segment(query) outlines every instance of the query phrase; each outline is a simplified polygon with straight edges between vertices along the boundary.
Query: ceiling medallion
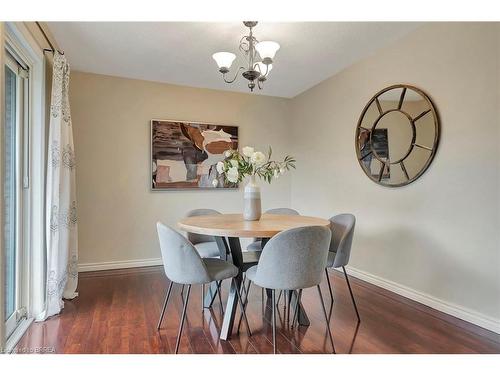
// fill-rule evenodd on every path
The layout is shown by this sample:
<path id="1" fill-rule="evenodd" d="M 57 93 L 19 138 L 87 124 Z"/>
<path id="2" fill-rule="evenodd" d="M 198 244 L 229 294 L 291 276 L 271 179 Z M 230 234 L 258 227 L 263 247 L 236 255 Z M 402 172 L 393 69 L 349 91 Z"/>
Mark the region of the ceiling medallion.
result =
<path id="1" fill-rule="evenodd" d="M 253 35 L 253 28 L 257 25 L 257 21 L 244 21 L 243 24 L 249 28 L 249 34 L 241 38 L 239 48 L 247 62 L 247 67 L 239 67 L 233 79 L 227 79 L 227 75 L 233 62 L 236 58 L 235 54 L 228 52 L 218 52 L 212 55 L 219 68 L 219 72 L 222 73 L 223 78 L 226 83 L 233 83 L 237 78 L 239 74 L 243 69 L 242 76 L 249 81 L 248 86 L 252 92 L 256 85 L 256 80 L 258 88 L 262 89 L 263 83 L 267 78 L 272 68 L 272 64 L 276 53 L 279 49 L 280 45 L 273 41 L 263 41 L 259 42 Z"/>

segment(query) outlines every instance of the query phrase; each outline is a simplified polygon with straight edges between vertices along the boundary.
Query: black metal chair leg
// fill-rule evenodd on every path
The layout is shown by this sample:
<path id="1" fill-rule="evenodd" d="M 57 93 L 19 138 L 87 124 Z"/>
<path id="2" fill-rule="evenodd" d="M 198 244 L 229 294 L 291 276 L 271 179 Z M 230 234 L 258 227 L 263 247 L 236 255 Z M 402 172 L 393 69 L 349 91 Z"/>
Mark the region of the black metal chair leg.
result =
<path id="1" fill-rule="evenodd" d="M 282 293 L 281 289 L 277 299 L 276 304 L 279 304 L 282 294 Z"/>
<path id="2" fill-rule="evenodd" d="M 251 282 L 252 281 L 248 280 L 248 287 L 244 287 L 246 286 L 242 283 L 242 290 L 245 291 L 245 297 L 243 303 L 243 304 L 245 311 L 248 304 L 249 296 L 249 292 L 251 284 Z M 241 323 L 243 316 L 241 313 L 238 321 L 237 330 L 238 333 L 240 331 Z M 243 296 L 242 294 L 242 298 L 243 300 Z"/>
<path id="3" fill-rule="evenodd" d="M 273 354 L 276 354 L 277 349 L 276 346 L 276 309 L 277 311 L 276 300 L 275 291 L 273 288 L 272 293 L 272 332 L 273 350 Z"/>
<path id="4" fill-rule="evenodd" d="M 246 275 L 244 272 L 241 284 L 241 286 L 243 289 L 244 292 L 246 280 Z"/>
<path id="5" fill-rule="evenodd" d="M 289 324 L 290 322 L 290 318 L 291 300 L 291 293 L 293 293 L 293 291 L 286 291 L 287 297 L 287 315 L 286 320 Z"/>
<path id="6" fill-rule="evenodd" d="M 329 321 L 325 306 L 323 298 L 321 291 L 321 289 L 319 285 L 317 285 L 317 289 L 320 297 L 322 307 L 326 323 L 329 336 L 333 351 L 334 354 L 336 354 L 335 348 L 334 345 L 333 338 L 331 333 Z"/>
<path id="7" fill-rule="evenodd" d="M 287 292 L 288 291 L 284 290 L 280 292 L 280 295 L 283 294 L 284 303 L 283 312 L 283 323 L 287 322 L 286 321 L 287 311 Z M 279 297 L 278 299 L 278 305 L 279 303 Z"/>
<path id="8" fill-rule="evenodd" d="M 159 330 L 164 316 L 170 295 L 172 288 L 174 283 L 171 280 L 170 283 L 166 293 L 162 310 L 158 323 L 157 328 L 157 330 Z"/>
<path id="9" fill-rule="evenodd" d="M 293 318 L 292 321 L 292 328 L 295 326 L 296 322 L 298 319 L 299 310 L 299 306 L 301 299 L 302 293 L 302 289 L 300 289 L 298 293 L 298 295 L 296 301 Z"/>
<path id="10" fill-rule="evenodd" d="M 328 285 L 331 300 L 331 304 L 333 304 L 334 300 L 333 293 L 330 280 L 329 277 L 328 270 L 326 267 L 325 270 L 326 278 Z"/>
<path id="11" fill-rule="evenodd" d="M 360 321 L 360 317 L 356 303 L 354 297 L 346 271 L 344 266 L 342 266 L 342 267 L 345 277 L 348 287 L 350 294 L 354 307 L 357 317 L 359 323 Z"/>
<path id="12" fill-rule="evenodd" d="M 178 352 L 181 337 L 187 309 L 191 289 L 191 285 L 188 285 L 187 293 L 186 295 L 186 299 L 184 303 L 181 320 L 175 348 L 175 354 L 179 353 Z"/>
<path id="13" fill-rule="evenodd" d="M 220 303 L 221 314 L 224 315 L 224 311 L 222 299 L 221 292 L 221 285 L 222 281 L 220 281 L 217 285 L 219 303 Z"/>
<path id="14" fill-rule="evenodd" d="M 204 306 L 205 289 L 205 284 L 202 284 L 201 287 L 201 307 L 203 313 L 205 307 Z"/>
<path id="15" fill-rule="evenodd" d="M 185 285 L 182 285 L 181 290 L 181 298 L 184 304 L 184 289 Z"/>
<path id="16" fill-rule="evenodd" d="M 212 307 L 216 297 L 217 297 L 218 292 L 218 288 L 216 287 L 215 291 L 214 291 L 209 305 L 208 308 L 211 308 Z M 217 286 L 219 285 L 218 282 L 215 282 Z"/>
<path id="17" fill-rule="evenodd" d="M 240 293 L 242 297 L 243 299 L 244 297 L 244 301 L 245 305 L 247 300 L 248 302 L 248 292 L 249 286 L 251 282 L 252 281 L 248 280 L 248 287 L 245 286 L 246 280 L 244 276 L 242 280 L 240 290 L 241 290 Z"/>
<path id="18" fill-rule="evenodd" d="M 251 284 L 251 280 L 248 280 L 248 283 L 246 287 L 245 288 L 245 307 L 248 303 L 249 299 L 249 293 Z"/>
<path id="19" fill-rule="evenodd" d="M 234 284 L 235 289 L 237 294 L 238 302 L 239 300 L 240 307 L 246 327 L 248 336 L 252 336 L 248 321 L 247 316 L 245 311 L 245 307 L 242 300 L 240 291 L 236 284 L 235 280 L 233 279 L 232 281 Z"/>

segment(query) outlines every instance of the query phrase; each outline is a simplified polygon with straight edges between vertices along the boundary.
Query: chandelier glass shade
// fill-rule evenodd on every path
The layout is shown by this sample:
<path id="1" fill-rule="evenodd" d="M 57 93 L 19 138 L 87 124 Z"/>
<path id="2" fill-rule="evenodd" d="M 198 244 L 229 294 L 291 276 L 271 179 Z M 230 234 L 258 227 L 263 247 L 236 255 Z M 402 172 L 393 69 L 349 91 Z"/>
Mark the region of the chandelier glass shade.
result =
<path id="1" fill-rule="evenodd" d="M 264 41 L 257 43 L 255 47 L 260 56 L 263 60 L 267 59 L 271 59 L 272 60 L 275 56 L 276 52 L 279 50 L 280 46 L 277 42 L 269 41 Z"/>
<path id="2" fill-rule="evenodd" d="M 221 69 L 225 68 L 229 69 L 231 66 L 236 56 L 235 54 L 227 52 L 218 52 L 213 55 L 213 57 L 217 64 L 220 70 Z"/>
<path id="3" fill-rule="evenodd" d="M 259 42 L 253 35 L 253 27 L 257 26 L 257 21 L 243 21 L 244 25 L 249 28 L 249 34 L 242 37 L 240 41 L 239 50 L 241 51 L 246 62 L 245 66 L 240 66 L 232 79 L 227 77 L 232 64 L 236 58 L 235 54 L 228 52 L 216 52 L 212 56 L 216 63 L 223 78 L 226 83 L 233 83 L 237 78 L 240 72 L 243 77 L 248 80 L 248 86 L 252 92 L 256 85 L 261 90 L 263 86 L 263 83 L 267 78 L 272 68 L 272 64 L 275 56 L 280 47 L 279 43 L 272 41 L 263 41 Z"/>

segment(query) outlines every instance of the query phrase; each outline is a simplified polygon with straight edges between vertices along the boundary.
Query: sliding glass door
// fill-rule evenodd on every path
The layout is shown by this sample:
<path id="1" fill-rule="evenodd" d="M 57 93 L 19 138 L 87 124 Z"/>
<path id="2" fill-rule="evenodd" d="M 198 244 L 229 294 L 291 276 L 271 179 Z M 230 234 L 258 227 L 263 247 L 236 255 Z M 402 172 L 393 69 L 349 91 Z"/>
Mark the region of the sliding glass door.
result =
<path id="1" fill-rule="evenodd" d="M 23 135 L 28 119 L 28 76 L 27 71 L 17 60 L 7 53 L 5 69 L 5 124 L 3 145 L 4 175 L 4 209 L 5 267 L 5 321 L 7 339 L 26 315 L 23 300 L 24 287 L 23 278 L 25 271 L 23 236 L 24 230 L 22 213 L 23 209 L 23 174 L 25 170 L 23 164 L 25 145 Z"/>

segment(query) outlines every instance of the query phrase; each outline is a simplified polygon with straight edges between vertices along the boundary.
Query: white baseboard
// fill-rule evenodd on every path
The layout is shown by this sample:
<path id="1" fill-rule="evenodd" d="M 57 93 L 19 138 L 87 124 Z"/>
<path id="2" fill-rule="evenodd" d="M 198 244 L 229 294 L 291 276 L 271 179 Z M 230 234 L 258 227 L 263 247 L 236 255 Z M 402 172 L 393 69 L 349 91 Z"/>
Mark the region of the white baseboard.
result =
<path id="1" fill-rule="evenodd" d="M 464 307 L 447 302 L 422 292 L 418 291 L 397 283 L 349 266 L 346 269 L 348 274 L 367 282 L 375 285 L 417 302 L 421 303 L 432 308 L 476 325 L 496 333 L 500 333 L 500 320 L 490 317 Z"/>
<path id="2" fill-rule="evenodd" d="M 162 265 L 162 258 L 150 258 L 148 259 L 141 259 L 121 261 L 102 262 L 96 263 L 82 263 L 78 265 L 78 271 L 81 272 L 95 271 L 106 270 L 121 269 L 152 266 Z"/>

